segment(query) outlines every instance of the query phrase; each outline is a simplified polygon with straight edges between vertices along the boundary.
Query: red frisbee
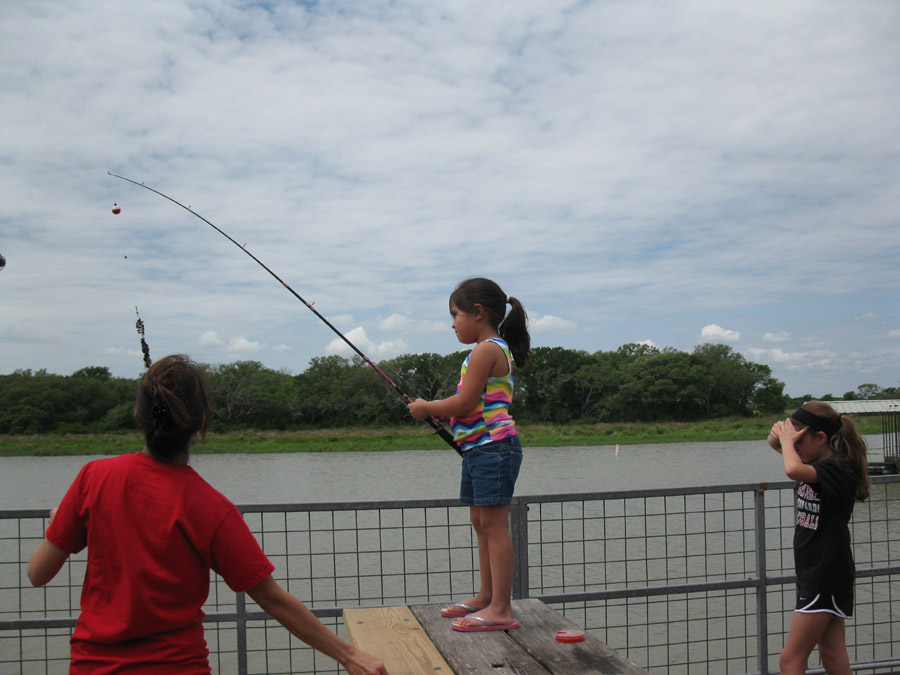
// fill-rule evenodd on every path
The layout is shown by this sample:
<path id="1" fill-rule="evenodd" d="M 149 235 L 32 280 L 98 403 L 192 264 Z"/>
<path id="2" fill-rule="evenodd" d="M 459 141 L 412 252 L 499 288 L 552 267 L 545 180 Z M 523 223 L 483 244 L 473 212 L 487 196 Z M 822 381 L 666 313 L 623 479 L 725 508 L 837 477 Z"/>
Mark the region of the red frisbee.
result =
<path id="1" fill-rule="evenodd" d="M 566 643 L 572 643 L 579 642 L 584 640 L 584 631 L 580 630 L 566 630 L 556 632 L 556 641 Z"/>

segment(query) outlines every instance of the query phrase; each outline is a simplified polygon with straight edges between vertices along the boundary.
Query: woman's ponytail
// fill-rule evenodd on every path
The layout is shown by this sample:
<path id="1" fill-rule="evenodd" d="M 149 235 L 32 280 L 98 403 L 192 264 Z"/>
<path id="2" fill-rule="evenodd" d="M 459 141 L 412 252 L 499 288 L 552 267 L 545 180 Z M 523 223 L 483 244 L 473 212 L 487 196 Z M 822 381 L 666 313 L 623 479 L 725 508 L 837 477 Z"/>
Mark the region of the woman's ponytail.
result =
<path id="1" fill-rule="evenodd" d="M 134 412 L 135 418 L 144 433 L 146 447 L 155 458 L 172 461 L 188 450 L 191 439 L 196 435 L 204 436 L 211 417 L 211 409 L 205 377 L 199 365 L 180 355 L 170 355 L 153 363 L 141 379 L 138 387 Z"/>

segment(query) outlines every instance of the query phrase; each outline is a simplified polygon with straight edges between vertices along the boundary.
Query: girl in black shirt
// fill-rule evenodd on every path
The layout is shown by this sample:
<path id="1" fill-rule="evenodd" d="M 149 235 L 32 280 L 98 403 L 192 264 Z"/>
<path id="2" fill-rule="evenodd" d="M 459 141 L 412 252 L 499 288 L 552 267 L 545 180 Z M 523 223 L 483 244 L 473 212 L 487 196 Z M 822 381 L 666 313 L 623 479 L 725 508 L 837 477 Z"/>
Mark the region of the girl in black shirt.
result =
<path id="1" fill-rule="evenodd" d="M 797 580 L 797 603 L 780 661 L 782 674 L 804 673 L 813 647 L 818 646 L 822 665 L 830 675 L 851 673 L 845 638 L 845 619 L 852 616 L 855 570 L 850 541 L 849 522 L 855 501 L 864 501 L 870 494 L 865 440 L 858 433 L 852 420 L 839 414 L 827 403 L 811 401 L 806 403 L 788 419 L 773 425 L 767 442 L 782 455 L 786 475 L 797 482 L 797 518 L 794 537 L 794 551 Z"/>

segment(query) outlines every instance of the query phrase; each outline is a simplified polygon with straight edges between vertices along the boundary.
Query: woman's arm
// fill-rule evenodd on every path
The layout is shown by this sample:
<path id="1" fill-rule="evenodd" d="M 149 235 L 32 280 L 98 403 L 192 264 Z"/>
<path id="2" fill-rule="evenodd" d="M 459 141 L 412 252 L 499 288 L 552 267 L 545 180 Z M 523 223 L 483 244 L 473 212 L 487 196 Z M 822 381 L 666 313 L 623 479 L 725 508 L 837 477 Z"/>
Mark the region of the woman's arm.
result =
<path id="1" fill-rule="evenodd" d="M 247 592 L 259 606 L 294 635 L 313 648 L 335 659 L 352 675 L 387 675 L 388 671 L 380 661 L 369 654 L 358 649 L 338 636 L 324 625 L 300 600 L 283 589 L 271 575 Z"/>
<path id="2" fill-rule="evenodd" d="M 45 538 L 37 547 L 31 555 L 27 571 L 28 577 L 33 586 L 43 586 L 55 577 L 69 556 L 69 552 L 60 548 Z"/>

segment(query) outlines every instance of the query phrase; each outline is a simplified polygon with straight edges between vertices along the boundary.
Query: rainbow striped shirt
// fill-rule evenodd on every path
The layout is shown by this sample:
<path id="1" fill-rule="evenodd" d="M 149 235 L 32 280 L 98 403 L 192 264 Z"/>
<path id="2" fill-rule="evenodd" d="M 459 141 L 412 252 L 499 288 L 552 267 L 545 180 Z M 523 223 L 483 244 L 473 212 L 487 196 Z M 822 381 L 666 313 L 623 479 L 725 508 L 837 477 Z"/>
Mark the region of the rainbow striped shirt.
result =
<path id="1" fill-rule="evenodd" d="M 451 417 L 450 423 L 455 439 L 463 451 L 488 443 L 500 440 L 517 434 L 515 423 L 508 410 L 513 397 L 513 363 L 508 345 L 505 341 L 499 338 L 488 338 L 502 348 L 507 360 L 509 369 L 507 375 L 502 377 L 489 377 L 481 397 L 475 409 L 465 416 Z M 469 359 L 468 355 L 461 367 L 459 383 L 456 390 L 458 394 L 466 374 Z"/>

